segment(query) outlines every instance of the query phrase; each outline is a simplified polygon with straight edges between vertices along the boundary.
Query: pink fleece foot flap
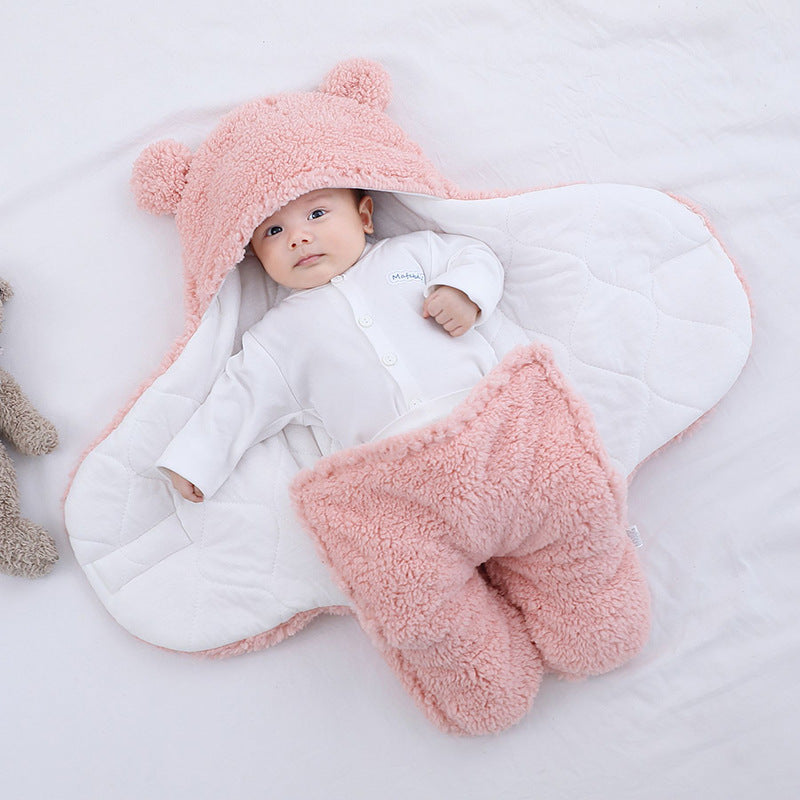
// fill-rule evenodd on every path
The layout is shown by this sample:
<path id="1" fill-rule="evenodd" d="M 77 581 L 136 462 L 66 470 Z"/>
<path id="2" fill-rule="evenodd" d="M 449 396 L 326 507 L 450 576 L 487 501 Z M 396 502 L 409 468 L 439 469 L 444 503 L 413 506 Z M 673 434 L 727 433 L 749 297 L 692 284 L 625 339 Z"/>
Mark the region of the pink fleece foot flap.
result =
<path id="1" fill-rule="evenodd" d="M 545 668 L 573 675 L 598 673 L 618 665 L 641 649 L 650 622 L 647 589 L 625 532 L 624 487 L 609 465 L 585 405 L 568 388 L 546 348 L 537 345 L 513 350 L 449 417 L 424 428 L 335 454 L 298 475 L 291 489 L 295 507 L 371 639 L 430 718 L 446 731 L 474 734 L 495 732 L 517 722 L 531 706 Z"/>

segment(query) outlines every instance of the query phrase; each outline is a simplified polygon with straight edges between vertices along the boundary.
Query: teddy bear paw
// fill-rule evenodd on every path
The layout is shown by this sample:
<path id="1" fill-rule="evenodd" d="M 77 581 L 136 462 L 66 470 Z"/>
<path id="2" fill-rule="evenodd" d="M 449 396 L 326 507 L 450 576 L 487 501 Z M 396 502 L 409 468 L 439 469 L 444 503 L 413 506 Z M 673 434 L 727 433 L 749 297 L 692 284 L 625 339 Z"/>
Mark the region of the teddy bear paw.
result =
<path id="1" fill-rule="evenodd" d="M 44 529 L 23 518 L 7 522 L 0 529 L 0 571 L 13 575 L 31 578 L 40 577 L 50 572 L 59 557 L 54 540 Z"/>
<path id="2" fill-rule="evenodd" d="M 42 419 L 30 433 L 26 438 L 26 445 L 23 449 L 28 455 L 42 455 L 52 452 L 59 444 L 58 434 L 54 425 L 47 420 Z"/>

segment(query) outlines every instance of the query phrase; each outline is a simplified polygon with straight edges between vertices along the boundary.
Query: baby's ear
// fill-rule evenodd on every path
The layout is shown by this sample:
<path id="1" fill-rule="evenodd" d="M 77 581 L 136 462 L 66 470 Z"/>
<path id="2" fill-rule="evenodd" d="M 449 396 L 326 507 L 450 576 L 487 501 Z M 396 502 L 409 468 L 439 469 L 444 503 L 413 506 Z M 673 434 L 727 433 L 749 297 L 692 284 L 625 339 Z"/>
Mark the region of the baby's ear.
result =
<path id="1" fill-rule="evenodd" d="M 364 58 L 357 58 L 342 62 L 332 69 L 325 78 L 320 88 L 321 92 L 352 99 L 381 111 L 385 110 L 391 98 L 391 80 L 389 74 L 379 63 Z"/>
<path id="2" fill-rule="evenodd" d="M 131 179 L 131 185 L 138 207 L 155 214 L 175 213 L 180 202 L 187 180 L 187 174 L 191 165 L 192 154 L 188 147 L 174 140 L 168 139 L 153 143 L 143 151 L 134 163 Z"/>

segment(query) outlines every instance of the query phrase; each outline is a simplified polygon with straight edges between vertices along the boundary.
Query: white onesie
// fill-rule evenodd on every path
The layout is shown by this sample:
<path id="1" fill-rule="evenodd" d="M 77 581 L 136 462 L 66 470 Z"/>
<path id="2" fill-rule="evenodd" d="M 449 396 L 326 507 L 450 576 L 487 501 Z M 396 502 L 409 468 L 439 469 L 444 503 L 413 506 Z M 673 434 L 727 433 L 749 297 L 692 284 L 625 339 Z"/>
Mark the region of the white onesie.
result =
<path id="1" fill-rule="evenodd" d="M 424 298 L 435 285 L 450 285 L 466 293 L 481 308 L 478 327 L 492 314 L 503 292 L 503 267 L 486 244 L 469 237 L 420 231 L 367 244 L 359 260 L 348 270 L 322 286 L 293 292 L 242 335 L 242 351 L 232 356 L 208 396 L 163 453 L 156 466 L 170 468 L 197 486 L 208 498 L 223 484 L 247 449 L 292 422 L 325 427 L 339 449 L 372 440 L 395 421 L 431 406 L 448 407 L 441 399 L 462 396 L 498 363 L 494 350 L 475 327 L 460 337 L 451 337 L 436 321 L 421 317 Z"/>

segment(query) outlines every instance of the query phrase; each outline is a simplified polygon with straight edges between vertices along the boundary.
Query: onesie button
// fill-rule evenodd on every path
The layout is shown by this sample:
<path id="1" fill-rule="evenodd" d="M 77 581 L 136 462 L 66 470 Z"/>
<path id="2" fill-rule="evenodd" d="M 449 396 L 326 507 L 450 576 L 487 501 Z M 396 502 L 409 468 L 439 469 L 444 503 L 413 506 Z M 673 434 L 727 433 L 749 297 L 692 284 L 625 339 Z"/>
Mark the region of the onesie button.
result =
<path id="1" fill-rule="evenodd" d="M 382 363 L 386 366 L 392 366 L 396 364 L 398 359 L 396 354 L 392 353 L 384 354 L 381 359 Z"/>
<path id="2" fill-rule="evenodd" d="M 364 315 L 358 318 L 358 323 L 362 328 L 367 328 L 373 325 L 373 318 L 369 315 Z"/>
<path id="3" fill-rule="evenodd" d="M 413 410 L 421 406 L 422 404 L 422 400 L 416 398 L 410 401 L 409 408 Z"/>
<path id="4" fill-rule="evenodd" d="M 339 274 L 331 278 L 331 283 L 337 284 L 342 283 L 345 279 L 343 274 Z"/>

